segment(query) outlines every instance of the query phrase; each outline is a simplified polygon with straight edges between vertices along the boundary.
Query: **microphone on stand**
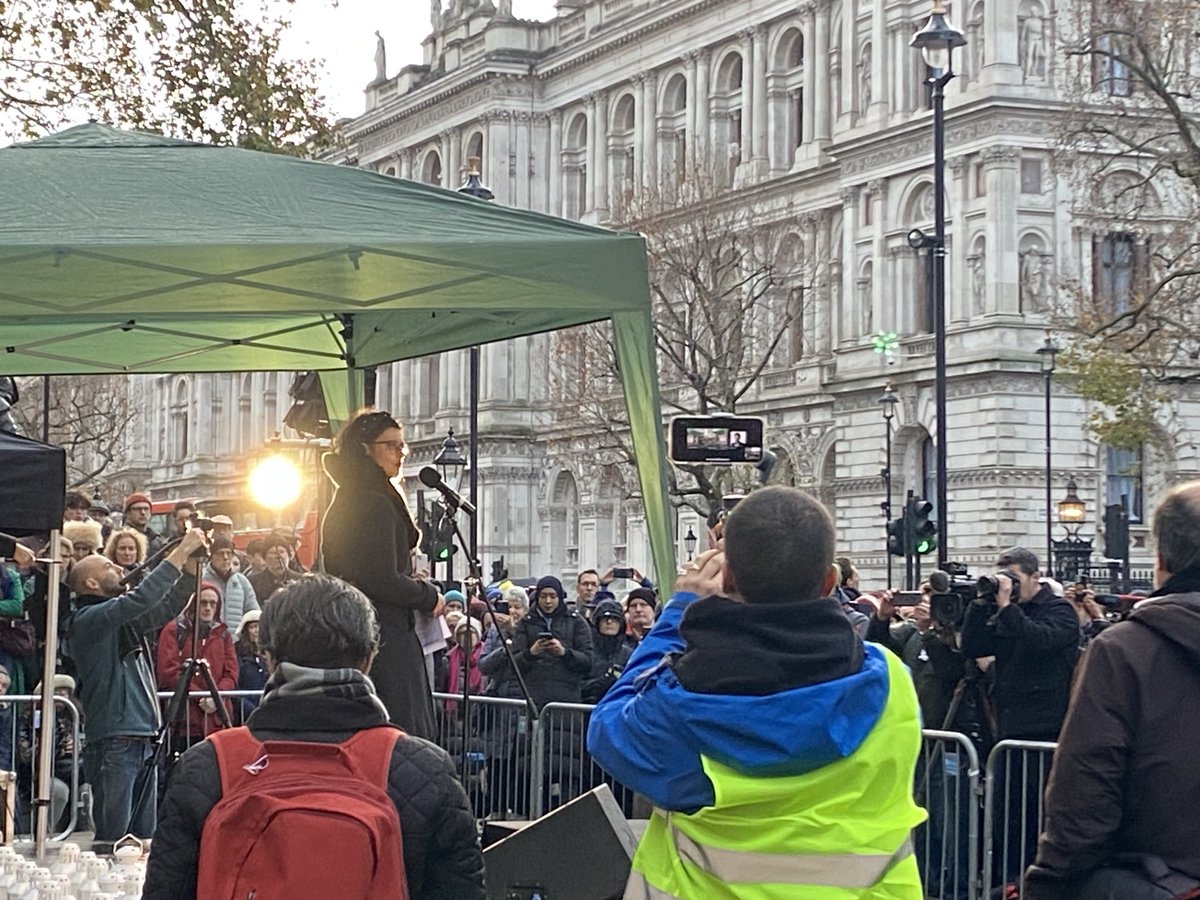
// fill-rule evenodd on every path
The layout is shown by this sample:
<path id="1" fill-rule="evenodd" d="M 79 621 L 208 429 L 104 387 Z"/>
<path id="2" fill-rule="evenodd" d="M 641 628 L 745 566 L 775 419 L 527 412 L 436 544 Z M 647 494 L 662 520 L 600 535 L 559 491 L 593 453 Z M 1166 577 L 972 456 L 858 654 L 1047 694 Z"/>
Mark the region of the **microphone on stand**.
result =
<path id="1" fill-rule="evenodd" d="M 448 486 L 439 472 L 431 466 L 425 466 L 420 470 L 418 477 L 422 484 L 439 492 L 449 505 L 453 508 L 462 510 L 471 516 L 476 516 L 476 509 L 475 505 Z"/>

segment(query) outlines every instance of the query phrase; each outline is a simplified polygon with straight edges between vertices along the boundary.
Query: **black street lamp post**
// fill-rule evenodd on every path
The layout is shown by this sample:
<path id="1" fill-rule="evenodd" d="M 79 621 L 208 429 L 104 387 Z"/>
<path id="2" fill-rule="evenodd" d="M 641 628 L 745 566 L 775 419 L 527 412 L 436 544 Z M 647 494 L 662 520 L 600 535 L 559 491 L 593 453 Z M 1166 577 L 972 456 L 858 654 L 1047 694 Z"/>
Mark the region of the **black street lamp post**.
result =
<path id="1" fill-rule="evenodd" d="M 1086 517 L 1086 504 L 1078 495 L 1076 482 L 1070 477 L 1067 486 L 1067 495 L 1058 505 L 1058 520 L 1064 527 L 1066 533 L 1065 540 L 1052 543 L 1058 554 L 1058 577 L 1062 582 L 1077 581 L 1080 571 L 1087 575 L 1093 544 L 1091 539 L 1086 540 L 1079 537 L 1079 531 Z"/>
<path id="2" fill-rule="evenodd" d="M 892 424 L 898 399 L 890 383 L 885 386 L 884 392 L 879 400 L 885 425 L 885 465 L 881 473 L 883 483 L 885 498 L 881 505 L 885 520 L 884 553 L 887 565 L 887 586 L 890 591 L 892 586 L 893 566 L 889 543 L 890 532 L 887 527 L 891 524 L 892 514 Z"/>
<path id="3" fill-rule="evenodd" d="M 695 534 L 690 524 L 687 531 L 683 539 L 688 561 L 692 560 L 698 543 L 698 538 Z"/>
<path id="4" fill-rule="evenodd" d="M 933 257 L 935 347 L 935 379 L 937 432 L 936 449 L 936 504 L 939 568 L 944 569 L 948 558 L 947 489 L 946 344 L 945 187 L 945 118 L 944 107 L 945 89 L 954 76 L 952 65 L 953 50 L 967 44 L 964 34 L 948 22 L 943 1 L 935 0 L 926 26 L 913 36 L 909 45 L 920 50 L 926 64 L 933 73 L 930 78 L 934 133 L 934 235 L 930 238 L 920 235 Z M 915 236 L 910 234 L 910 244 Z"/>
<path id="5" fill-rule="evenodd" d="M 1044 379 L 1045 401 L 1044 407 L 1045 421 L 1045 495 L 1046 503 L 1045 518 L 1047 549 L 1047 570 L 1053 567 L 1053 554 L 1054 544 L 1052 534 L 1053 517 L 1052 486 L 1052 412 L 1051 408 L 1052 396 L 1052 377 L 1055 370 L 1056 355 L 1060 351 L 1054 344 L 1048 331 L 1044 343 L 1037 351 Z"/>
<path id="6" fill-rule="evenodd" d="M 469 447 L 470 460 L 469 481 L 469 498 L 473 506 L 479 510 L 478 422 L 480 381 L 480 346 L 474 345 L 469 348 Z M 494 200 L 494 193 L 483 185 L 480 170 L 480 158 L 469 157 L 467 179 L 458 192 L 485 201 Z M 469 538 L 470 542 L 470 559 L 478 560 L 478 515 L 471 517 Z"/>

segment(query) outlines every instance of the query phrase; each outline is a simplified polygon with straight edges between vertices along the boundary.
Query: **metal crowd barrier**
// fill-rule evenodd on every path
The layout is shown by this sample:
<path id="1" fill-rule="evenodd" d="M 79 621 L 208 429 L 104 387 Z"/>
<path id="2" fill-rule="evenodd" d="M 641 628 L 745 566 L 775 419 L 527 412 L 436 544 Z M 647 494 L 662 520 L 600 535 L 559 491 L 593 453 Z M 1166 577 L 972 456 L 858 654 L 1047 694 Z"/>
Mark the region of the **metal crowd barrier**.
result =
<path id="1" fill-rule="evenodd" d="M 984 811 L 984 858 L 983 885 L 987 891 L 1002 884 L 1015 883 L 1023 893 L 1025 871 L 1033 861 L 1044 816 L 1044 795 L 1056 743 L 1006 740 L 996 744 L 989 755 L 987 763 Z"/>
<path id="2" fill-rule="evenodd" d="M 31 837 L 33 829 L 33 803 L 36 793 L 36 771 L 38 755 L 41 695 L 3 695 L 0 719 L 8 720 L 0 723 L 1 743 L 6 743 L 11 754 L 12 770 L 0 778 L 4 790 L 3 809 L 3 842 L 10 845 L 16 837 Z M 64 814 L 69 815 L 62 831 L 51 836 L 51 841 L 63 841 L 73 833 L 78 824 L 81 799 L 81 757 L 83 746 L 79 708 L 66 697 L 54 696 L 55 716 L 65 710 L 69 725 L 68 780 L 59 778 L 57 772 L 60 757 L 55 747 L 55 775 L 52 781 L 52 795 L 60 796 Z M 0 760 L 1 769 L 9 760 Z M 58 824 L 51 822 L 50 831 Z"/>
<path id="3" fill-rule="evenodd" d="M 1043 796 L 1055 743 L 1003 741 L 994 746 L 982 771 L 978 752 L 968 736 L 954 732 L 924 730 L 915 786 L 916 799 L 929 813 L 928 821 L 914 832 L 914 844 L 927 894 L 947 900 L 983 900 L 993 888 L 1005 883 L 1023 884 L 1023 872 L 1031 864 L 1043 816 Z M 438 742 L 461 768 L 466 743 L 465 787 L 477 818 L 535 819 L 606 782 L 629 817 L 634 817 L 635 795 L 601 770 L 586 751 L 586 733 L 593 706 L 581 704 L 547 704 L 536 721 L 530 719 L 523 700 L 471 695 L 468 722 L 463 723 L 460 694 L 434 693 Z M 242 700 L 255 700 L 262 695 L 256 691 L 220 692 L 232 704 L 234 724 L 243 724 Z M 72 797 L 78 797 L 79 720 L 74 706 L 56 697 L 71 709 L 77 756 L 73 763 Z M 180 736 L 189 744 L 202 739 L 185 720 Z M 74 803 L 68 829 L 53 840 L 61 840 L 72 832 L 78 817 Z M 10 702 L 37 701 L 37 697 L 11 697 Z M 159 695 L 164 708 L 172 693 L 163 691 Z M 189 699 L 206 698 L 208 692 L 191 692 Z"/>
<path id="4" fill-rule="evenodd" d="M 916 777 L 915 798 L 927 811 L 929 819 L 914 832 L 914 844 L 927 895 L 949 900 L 976 900 L 979 896 L 979 880 L 981 771 L 978 753 L 971 740 L 964 733 L 924 730 Z"/>

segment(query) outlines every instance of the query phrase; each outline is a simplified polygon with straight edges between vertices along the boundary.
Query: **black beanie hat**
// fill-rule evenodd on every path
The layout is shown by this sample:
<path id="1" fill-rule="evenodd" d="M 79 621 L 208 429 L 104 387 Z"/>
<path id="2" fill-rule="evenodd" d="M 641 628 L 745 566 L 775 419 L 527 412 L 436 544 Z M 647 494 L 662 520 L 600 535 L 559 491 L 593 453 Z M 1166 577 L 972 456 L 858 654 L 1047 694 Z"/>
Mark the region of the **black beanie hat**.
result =
<path id="1" fill-rule="evenodd" d="M 565 599 L 565 591 L 561 582 L 557 577 L 551 575 L 547 575 L 540 578 L 537 582 L 534 594 L 534 600 L 539 595 L 544 588 L 553 588 L 560 600 Z"/>

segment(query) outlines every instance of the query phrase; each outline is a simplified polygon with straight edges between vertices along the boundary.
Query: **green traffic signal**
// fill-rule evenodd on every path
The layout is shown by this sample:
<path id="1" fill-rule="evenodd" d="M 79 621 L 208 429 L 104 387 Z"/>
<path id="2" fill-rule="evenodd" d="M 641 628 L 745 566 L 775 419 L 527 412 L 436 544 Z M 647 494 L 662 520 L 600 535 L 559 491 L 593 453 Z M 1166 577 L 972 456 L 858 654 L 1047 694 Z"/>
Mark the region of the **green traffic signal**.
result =
<path id="1" fill-rule="evenodd" d="M 931 552 L 937 548 L 937 525 L 929 519 L 933 511 L 933 504 L 926 500 L 913 498 L 906 513 L 910 518 L 908 534 L 912 537 L 911 552 L 915 555 L 923 555 Z"/>

